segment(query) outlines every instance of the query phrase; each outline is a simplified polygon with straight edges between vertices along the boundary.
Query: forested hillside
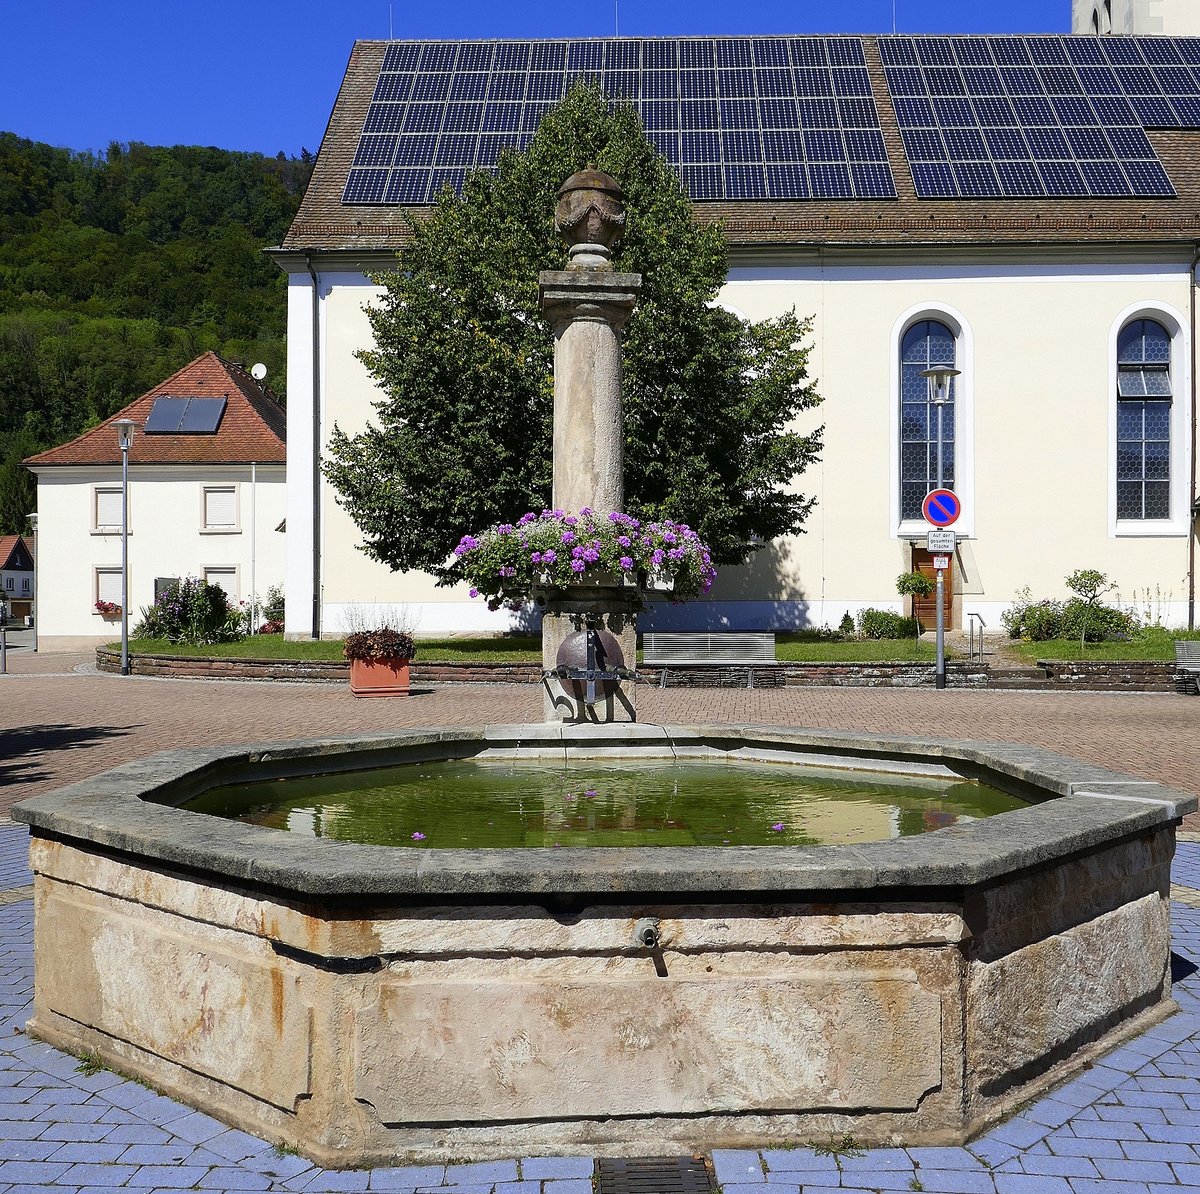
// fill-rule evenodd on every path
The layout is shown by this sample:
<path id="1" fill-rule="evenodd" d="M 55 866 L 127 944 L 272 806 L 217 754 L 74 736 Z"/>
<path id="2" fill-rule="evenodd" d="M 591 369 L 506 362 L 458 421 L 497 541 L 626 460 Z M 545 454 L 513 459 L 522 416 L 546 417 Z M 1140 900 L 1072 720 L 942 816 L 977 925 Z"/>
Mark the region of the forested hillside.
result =
<path id="1" fill-rule="evenodd" d="M 106 417 L 208 348 L 245 363 L 265 362 L 273 390 L 284 391 L 285 276 L 261 249 L 281 241 L 311 173 L 311 155 L 267 157 L 212 148 L 112 144 L 103 156 L 60 149 L 0 132 L 0 534 L 28 530 L 25 515 L 34 509 L 34 478 L 18 464 L 23 457 L 66 440 Z"/>

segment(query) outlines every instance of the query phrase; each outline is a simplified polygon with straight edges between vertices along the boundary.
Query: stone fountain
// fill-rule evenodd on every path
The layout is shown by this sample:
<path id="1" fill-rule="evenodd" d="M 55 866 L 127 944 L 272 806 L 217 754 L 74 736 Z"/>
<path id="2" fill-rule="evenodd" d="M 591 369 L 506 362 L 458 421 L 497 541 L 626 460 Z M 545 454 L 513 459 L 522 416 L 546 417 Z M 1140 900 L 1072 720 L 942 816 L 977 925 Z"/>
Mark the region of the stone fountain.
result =
<path id="1" fill-rule="evenodd" d="M 624 439 L 620 334 L 634 307 L 642 276 L 615 272 L 610 257 L 625 225 L 623 195 L 615 180 L 591 165 L 570 177 L 559 190 L 554 225 L 568 246 L 568 269 L 539 274 L 541 303 L 555 334 L 553 441 L 553 507 L 575 513 L 588 508 L 601 515 L 624 509 Z M 636 666 L 636 611 L 641 602 L 638 587 L 616 578 L 541 591 L 537 599 L 543 610 L 544 711 L 546 720 L 603 723 L 636 720 L 633 683 Z"/>

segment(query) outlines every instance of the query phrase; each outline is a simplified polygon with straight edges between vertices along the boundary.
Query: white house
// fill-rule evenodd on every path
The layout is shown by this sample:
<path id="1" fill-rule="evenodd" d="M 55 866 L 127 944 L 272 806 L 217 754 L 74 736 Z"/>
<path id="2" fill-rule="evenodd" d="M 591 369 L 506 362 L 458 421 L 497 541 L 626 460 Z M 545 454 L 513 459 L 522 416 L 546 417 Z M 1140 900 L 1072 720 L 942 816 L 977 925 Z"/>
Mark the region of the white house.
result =
<path id="1" fill-rule="evenodd" d="M 130 621 L 135 625 L 139 609 L 153 604 L 158 583 L 191 575 L 221 585 L 236 603 L 284 582 L 284 536 L 277 531 L 285 515 L 285 415 L 279 401 L 239 366 L 209 351 L 96 427 L 68 443 L 26 459 L 38 482 L 39 648 L 45 651 L 78 649 L 114 639 L 115 614 L 99 612 L 97 603 L 121 607 L 121 460 L 114 420 L 127 417 L 137 424 L 129 458 L 128 524 Z"/>
<path id="2" fill-rule="evenodd" d="M 819 500 L 803 534 L 770 543 L 745 567 L 723 569 L 709 601 L 654 609 L 649 624 L 780 628 L 827 623 L 867 606 L 900 609 L 894 578 L 911 567 L 929 569 L 920 501 L 935 482 L 934 413 L 920 371 L 935 363 L 959 369 L 946 419 L 945 479 L 963 502 L 948 591 L 952 626 L 978 614 L 992 631 L 1019 590 L 1063 598 L 1069 571 L 1095 567 L 1111 576 L 1122 598 L 1173 624 L 1194 623 L 1196 582 L 1196 267 L 1200 256 L 1200 39 L 1045 37 L 767 37 L 451 43 L 357 42 L 305 198 L 276 259 L 289 275 L 288 631 L 299 636 L 337 628 L 348 602 L 409 603 L 426 632 L 503 626 L 462 589 L 438 588 L 425 574 L 393 574 L 355 549 L 360 537 L 319 470 L 332 425 L 353 433 L 371 419 L 375 385 L 355 353 L 372 341 L 365 309 L 380 293 L 367 273 L 388 267 L 405 235 L 406 215 L 510 144 L 527 144 L 541 112 L 580 74 L 637 103 L 652 139 L 679 169 L 699 220 L 722 220 L 731 264 L 720 302 L 754 320 L 793 308 L 816 319 L 811 368 L 826 402 L 804 422 L 826 425 L 824 458 L 796 482 Z"/>
<path id="3" fill-rule="evenodd" d="M 0 536 L 0 598 L 7 606 L 9 617 L 13 620 L 20 620 L 32 613 L 35 590 L 35 576 L 34 561 L 29 546 L 21 536 L 17 535 Z"/>

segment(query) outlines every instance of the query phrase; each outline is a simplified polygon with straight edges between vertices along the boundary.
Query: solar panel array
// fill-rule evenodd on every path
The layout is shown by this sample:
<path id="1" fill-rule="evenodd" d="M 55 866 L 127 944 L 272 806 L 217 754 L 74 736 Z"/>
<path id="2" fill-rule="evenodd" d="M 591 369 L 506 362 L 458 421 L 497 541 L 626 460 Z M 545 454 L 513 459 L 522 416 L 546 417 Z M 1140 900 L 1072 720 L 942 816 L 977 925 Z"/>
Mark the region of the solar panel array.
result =
<path id="1" fill-rule="evenodd" d="M 503 148 L 527 146 L 541 119 L 579 76 L 598 80 L 607 95 L 635 102 L 651 140 L 680 172 L 686 190 L 694 200 L 890 198 L 896 194 L 861 41 L 856 38 L 619 39 L 521 42 L 389 43 L 341 201 L 347 204 L 421 204 L 431 202 L 445 185 L 460 190 L 469 169 L 494 167 Z"/>
<path id="2" fill-rule="evenodd" d="M 144 427 L 145 434 L 211 434 L 217 431 L 228 401 L 225 397 L 213 398 L 185 398 L 163 396 L 155 398 Z"/>
<path id="3" fill-rule="evenodd" d="M 1172 197 L 1176 192 L 1144 130 L 1148 128 L 1200 128 L 1200 38 L 1039 36 L 1035 37 L 881 37 L 880 53 L 919 198 L 1070 197 Z"/>

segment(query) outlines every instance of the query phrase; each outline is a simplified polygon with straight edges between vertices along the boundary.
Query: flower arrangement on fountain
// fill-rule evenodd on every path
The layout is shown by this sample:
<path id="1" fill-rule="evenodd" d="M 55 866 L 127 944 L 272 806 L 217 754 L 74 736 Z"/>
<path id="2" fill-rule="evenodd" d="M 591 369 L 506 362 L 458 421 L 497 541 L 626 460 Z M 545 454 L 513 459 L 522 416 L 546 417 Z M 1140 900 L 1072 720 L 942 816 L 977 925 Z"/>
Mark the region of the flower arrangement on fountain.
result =
<path id="1" fill-rule="evenodd" d="M 525 514 L 514 524 L 501 524 L 474 535 L 465 535 L 455 549 L 452 574 L 471 584 L 471 597 L 484 596 L 493 611 L 504 604 L 516 607 L 537 587 L 562 588 L 589 583 L 627 583 L 645 589 L 669 590 L 675 602 L 706 595 L 716 575 L 709 549 L 689 526 L 666 519 L 644 523 L 625 512 L 598 514 L 585 507 L 576 515 L 557 509 Z"/>

